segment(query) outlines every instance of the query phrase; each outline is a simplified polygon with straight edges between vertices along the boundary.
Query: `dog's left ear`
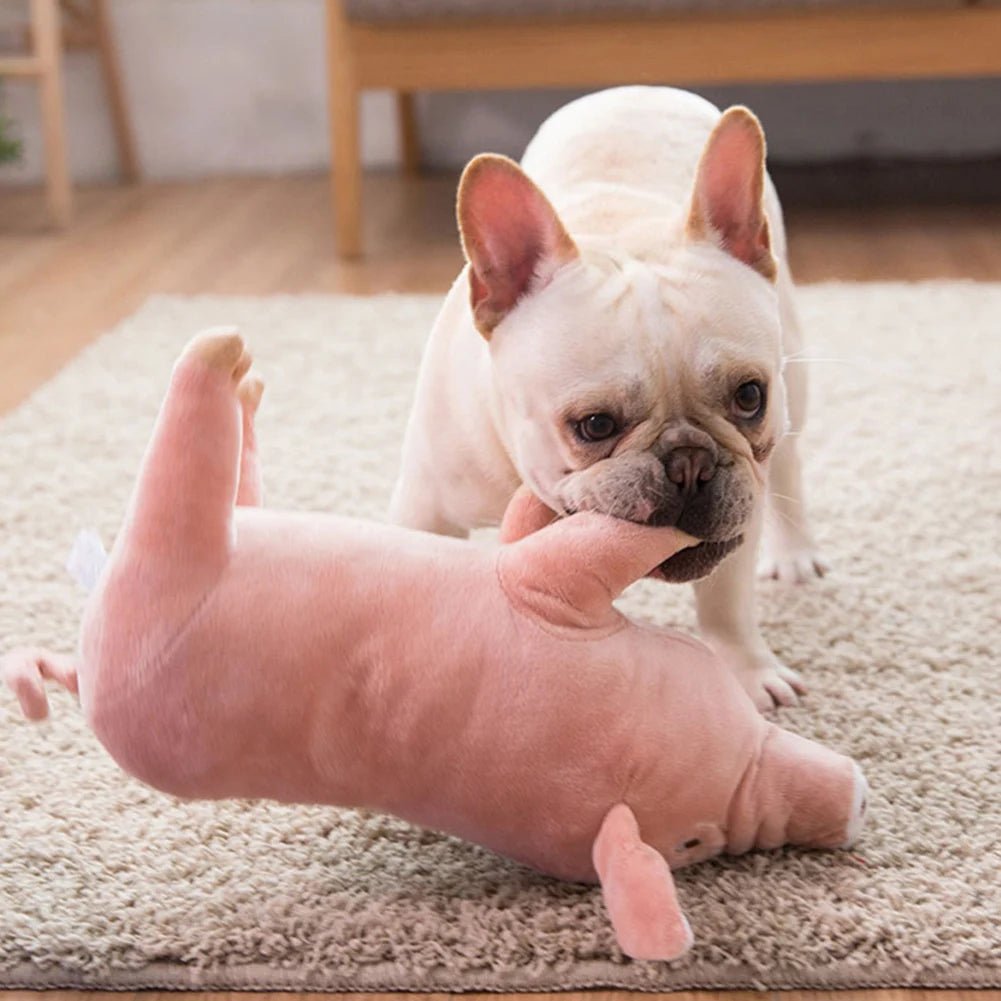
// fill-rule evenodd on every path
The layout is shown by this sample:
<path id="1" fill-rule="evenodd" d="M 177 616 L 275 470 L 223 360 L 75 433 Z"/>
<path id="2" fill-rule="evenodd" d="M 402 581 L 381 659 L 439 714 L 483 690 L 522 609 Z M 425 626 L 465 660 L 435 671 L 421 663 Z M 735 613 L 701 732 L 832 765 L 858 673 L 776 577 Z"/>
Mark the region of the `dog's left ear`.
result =
<path id="1" fill-rule="evenodd" d="M 729 253 L 770 280 L 775 280 L 777 267 L 771 251 L 768 221 L 764 213 L 763 198 L 765 167 L 765 137 L 757 117 L 745 107 L 734 106 L 724 113 L 708 139 L 698 167 L 687 226 L 688 235 L 694 239 L 707 239 L 718 244 Z"/>
<path id="2" fill-rule="evenodd" d="M 579 252 L 547 198 L 514 161 L 500 155 L 484 154 L 472 159 L 463 173 L 458 189 L 457 214 L 463 247 L 469 266 L 471 304 L 477 329 L 488 339 L 496 326 L 524 295 L 545 285 L 559 267 L 577 258 Z"/>

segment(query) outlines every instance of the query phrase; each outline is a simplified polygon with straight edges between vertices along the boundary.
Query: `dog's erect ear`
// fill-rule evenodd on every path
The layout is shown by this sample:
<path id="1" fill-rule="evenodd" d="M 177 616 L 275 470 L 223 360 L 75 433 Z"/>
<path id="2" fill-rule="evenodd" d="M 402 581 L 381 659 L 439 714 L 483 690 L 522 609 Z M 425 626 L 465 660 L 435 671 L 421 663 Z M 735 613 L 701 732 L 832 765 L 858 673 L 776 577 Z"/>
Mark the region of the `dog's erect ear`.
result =
<path id="1" fill-rule="evenodd" d="M 708 239 L 717 243 L 730 254 L 753 268 L 770 280 L 775 280 L 776 263 L 771 251 L 769 229 L 763 206 L 765 166 L 765 139 L 759 120 L 747 108 L 736 106 L 725 111 L 708 139 L 698 167 L 687 226 L 688 235 L 694 239 Z"/>
<path id="2" fill-rule="evenodd" d="M 457 213 L 463 248 L 469 264 L 471 303 L 477 328 L 486 338 L 523 295 L 546 285 L 559 267 L 575 259 L 579 252 L 546 197 L 513 160 L 497 155 L 486 154 L 475 157 L 467 166 L 459 183 Z"/>

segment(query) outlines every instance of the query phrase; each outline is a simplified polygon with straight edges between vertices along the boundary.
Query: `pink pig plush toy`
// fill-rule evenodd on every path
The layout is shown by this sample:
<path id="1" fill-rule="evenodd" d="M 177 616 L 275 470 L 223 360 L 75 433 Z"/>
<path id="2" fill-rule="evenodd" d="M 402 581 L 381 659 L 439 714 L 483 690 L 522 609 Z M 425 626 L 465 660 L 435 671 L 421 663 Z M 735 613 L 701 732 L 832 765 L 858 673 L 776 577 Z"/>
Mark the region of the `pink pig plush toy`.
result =
<path id="1" fill-rule="evenodd" d="M 788 844 L 847 848 L 858 835 L 865 810 L 866 781 L 852 760 L 764 721 L 731 673 L 702 645 L 680 634 L 631 622 L 611 604 L 623 589 L 692 541 L 673 529 L 646 527 L 587 512 L 546 526 L 552 515 L 524 494 L 511 503 L 499 548 L 332 516 L 262 509 L 252 418 L 262 391 L 241 338 L 233 331 L 210 331 L 193 340 L 176 365 L 123 528 L 85 613 L 77 663 L 31 650 L 9 655 L 3 671 L 29 717 L 46 715 L 45 676 L 76 690 L 96 736 L 124 769 L 153 786 L 181 797 L 234 797 L 369 807 L 469 839 L 565 880 L 599 881 L 622 951 L 635 958 L 669 960 L 687 951 L 693 935 L 679 907 L 670 870 L 714 856 Z"/>

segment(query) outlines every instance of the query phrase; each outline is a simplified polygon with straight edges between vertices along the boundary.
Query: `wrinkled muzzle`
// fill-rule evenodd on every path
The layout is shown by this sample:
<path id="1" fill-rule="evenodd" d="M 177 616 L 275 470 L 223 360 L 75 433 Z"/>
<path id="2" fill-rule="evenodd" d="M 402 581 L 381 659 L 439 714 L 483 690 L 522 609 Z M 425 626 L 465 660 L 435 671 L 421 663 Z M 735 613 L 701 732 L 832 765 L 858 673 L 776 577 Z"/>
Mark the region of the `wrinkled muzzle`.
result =
<path id="1" fill-rule="evenodd" d="M 757 493 L 754 478 L 747 464 L 699 429 L 687 426 L 663 433 L 654 450 L 613 456 L 566 477 L 557 487 L 557 494 L 566 512 L 591 510 L 637 522 L 676 527 L 700 540 L 700 544 L 681 551 L 663 563 L 653 575 L 672 582 L 686 582 L 706 576 L 742 543 L 744 529 L 753 512 Z"/>

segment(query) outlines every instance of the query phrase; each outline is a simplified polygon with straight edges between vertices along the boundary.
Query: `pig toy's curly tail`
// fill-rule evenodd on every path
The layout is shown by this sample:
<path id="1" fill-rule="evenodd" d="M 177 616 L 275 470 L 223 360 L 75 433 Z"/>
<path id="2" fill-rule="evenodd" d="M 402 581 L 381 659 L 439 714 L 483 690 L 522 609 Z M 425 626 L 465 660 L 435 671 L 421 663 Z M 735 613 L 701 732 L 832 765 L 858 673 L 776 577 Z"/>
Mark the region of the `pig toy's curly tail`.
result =
<path id="1" fill-rule="evenodd" d="M 40 648 L 16 648 L 0 659 L 0 677 L 16 696 L 25 717 L 36 722 L 48 717 L 49 707 L 44 681 L 54 681 L 76 695 L 78 690 L 76 659 L 70 656 L 56 653 Z"/>

